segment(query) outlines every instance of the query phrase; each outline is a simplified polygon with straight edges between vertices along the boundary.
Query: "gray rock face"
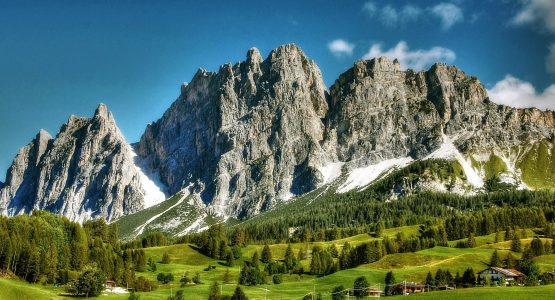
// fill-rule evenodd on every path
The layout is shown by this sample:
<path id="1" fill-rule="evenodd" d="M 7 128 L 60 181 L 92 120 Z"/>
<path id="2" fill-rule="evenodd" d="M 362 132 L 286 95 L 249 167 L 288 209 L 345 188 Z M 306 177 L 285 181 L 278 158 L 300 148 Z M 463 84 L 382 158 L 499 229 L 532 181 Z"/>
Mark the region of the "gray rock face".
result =
<path id="1" fill-rule="evenodd" d="M 201 194 L 203 201 L 209 204 L 212 211 L 222 215 L 248 216 L 269 208 L 275 200 L 290 198 L 292 193 L 301 193 L 315 188 L 318 181 L 318 174 L 314 167 L 314 162 L 322 152 L 320 143 L 323 139 L 325 128 L 322 120 L 327 114 L 326 90 L 319 68 L 295 45 L 286 45 L 273 50 L 264 61 L 256 49 L 249 50 L 246 61 L 234 65 L 226 64 L 216 73 L 199 70 L 189 84 L 182 87 L 182 93 L 160 120 L 148 126 L 138 146 L 138 154 L 149 159 L 153 168 L 159 169 L 163 181 L 175 192 L 190 185 Z"/>
<path id="2" fill-rule="evenodd" d="M 62 126 L 60 131 L 54 139 L 45 131 L 41 130 L 32 142 L 20 150 L 8 171 L 5 185 L 0 191 L 0 206 L 3 214 L 12 215 L 23 213 L 29 213 L 34 209 L 43 209 L 64 215 L 73 220 L 82 221 L 90 218 L 103 217 L 109 221 L 129 213 L 142 209 L 144 191 L 141 185 L 139 175 L 133 161 L 132 150 L 125 140 L 117 127 L 112 115 L 101 103 L 92 119 L 71 116 L 66 124 Z"/>
<path id="3" fill-rule="evenodd" d="M 447 149 L 451 156 L 455 153 L 459 162 L 493 151 L 510 164 L 511 173 L 522 166 L 537 186 L 555 181 L 547 167 L 534 165 L 536 154 L 526 155 L 526 150 L 552 154 L 555 138 L 555 113 L 533 109 L 516 109 L 491 103 L 484 87 L 477 79 L 452 66 L 437 63 L 427 71 L 401 71 L 398 61 L 381 58 L 357 62 L 337 79 L 328 93 L 317 65 L 294 45 L 285 45 L 273 50 L 265 60 L 255 48 L 249 50 L 245 62 L 224 65 L 216 72 L 198 71 L 190 83 L 181 86 L 181 94 L 159 120 L 149 125 L 135 148 L 139 159 L 120 133 L 111 114 L 101 104 L 92 119 L 71 117 L 54 139 L 42 130 L 31 143 L 20 150 L 8 172 L 5 186 L 0 185 L 0 212 L 9 215 L 29 212 L 33 209 L 46 209 L 79 220 L 100 216 L 110 221 L 156 203 L 161 193 L 155 181 L 148 181 L 140 168 L 147 164 L 173 194 L 185 188 L 200 195 L 209 212 L 222 216 L 248 217 L 270 208 L 278 202 L 312 190 L 337 178 L 340 172 L 369 177 L 369 173 L 395 165 L 390 163 L 378 168 L 360 169 L 390 159 L 404 163 L 434 155 L 443 158 L 436 150 Z M 464 161 L 465 174 L 469 170 L 479 177 L 469 162 Z M 540 167 L 545 169 L 544 180 L 533 174 Z M 355 175 L 350 186 L 360 186 Z M 525 148 L 541 143 L 541 147 Z"/>
<path id="4" fill-rule="evenodd" d="M 353 68 L 341 75 L 331 88 L 331 100 L 328 121 L 328 140 L 337 140 L 337 151 L 339 160 L 347 162 L 352 161 L 360 161 L 359 165 L 372 163 L 385 159 L 397 157 L 410 156 L 415 159 L 423 158 L 439 147 L 443 140 L 442 133 L 452 137 L 462 152 L 496 148 L 508 148 L 522 145 L 526 143 L 552 137 L 555 126 L 553 112 L 534 109 L 517 109 L 490 102 L 486 90 L 476 77 L 467 75 L 456 67 L 443 64 L 436 64 L 427 71 L 417 72 L 410 70 L 401 72 L 397 61 L 392 62 L 383 57 L 371 60 L 356 62 Z"/>
<path id="5" fill-rule="evenodd" d="M 215 73 L 199 70 L 190 84 L 182 86 L 182 93 L 160 120 L 148 126 L 138 146 L 138 153 L 149 160 L 152 167 L 160 170 L 162 180 L 175 192 L 192 185 L 212 211 L 223 215 L 250 216 L 269 208 L 277 202 L 314 189 L 324 180 L 322 167 L 331 163 L 340 163 L 345 171 L 389 159 L 402 157 L 423 158 L 439 148 L 447 135 L 462 152 L 504 148 L 552 137 L 554 127 L 554 114 L 533 109 L 515 109 L 491 103 L 484 87 L 477 79 L 452 66 L 437 64 L 425 72 L 401 71 L 398 61 L 381 58 L 357 62 L 334 83 L 328 95 L 317 66 L 295 45 L 286 45 L 273 50 L 264 61 L 256 49 L 248 51 L 246 62 L 224 65 Z"/>

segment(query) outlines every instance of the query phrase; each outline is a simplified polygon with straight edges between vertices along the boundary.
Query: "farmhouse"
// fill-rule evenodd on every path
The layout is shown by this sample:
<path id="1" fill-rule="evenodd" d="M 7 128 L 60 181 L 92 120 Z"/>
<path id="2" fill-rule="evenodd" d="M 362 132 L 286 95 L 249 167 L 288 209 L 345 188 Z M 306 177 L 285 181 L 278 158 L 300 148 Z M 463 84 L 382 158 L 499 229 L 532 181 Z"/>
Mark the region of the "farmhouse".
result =
<path id="1" fill-rule="evenodd" d="M 375 297 L 377 298 L 381 296 L 383 292 L 379 289 L 375 288 L 370 288 L 368 292 L 368 297 Z"/>
<path id="2" fill-rule="evenodd" d="M 512 284 L 520 284 L 524 275 L 524 274 L 514 269 L 506 269 L 498 267 L 491 267 L 478 273 L 480 279 L 484 280 L 487 279 L 491 281 L 499 281 L 504 280 L 507 285 Z"/>
<path id="3" fill-rule="evenodd" d="M 399 283 L 395 285 L 393 289 L 396 294 L 406 294 L 421 293 L 426 291 L 426 285 L 421 284 L 413 282 L 407 282 L 405 283 Z"/>

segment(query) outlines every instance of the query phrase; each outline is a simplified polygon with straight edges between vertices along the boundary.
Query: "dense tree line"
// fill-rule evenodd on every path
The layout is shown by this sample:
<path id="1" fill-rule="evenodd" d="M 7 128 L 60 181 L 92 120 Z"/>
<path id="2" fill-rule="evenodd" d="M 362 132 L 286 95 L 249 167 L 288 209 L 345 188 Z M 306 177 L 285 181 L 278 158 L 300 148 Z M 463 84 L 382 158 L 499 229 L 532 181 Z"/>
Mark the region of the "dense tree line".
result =
<path id="1" fill-rule="evenodd" d="M 140 250 L 123 250 L 120 243 L 117 239 L 118 234 L 116 226 L 106 224 L 103 220 L 89 221 L 82 226 L 65 218 L 42 211 L 35 211 L 29 216 L 25 215 L 8 218 L 0 216 L 0 270 L 11 273 L 31 283 L 55 283 L 64 284 L 71 283 L 77 287 L 84 286 L 82 276 L 113 280 L 122 285 L 127 284 L 133 286 L 135 279 L 134 271 L 143 270 L 145 265 L 144 251 Z"/>
<path id="2" fill-rule="evenodd" d="M 464 196 L 446 193 L 422 192 L 400 198 L 394 201 L 387 201 L 372 188 L 360 192 L 351 192 L 343 194 L 330 193 L 320 196 L 311 206 L 306 206 L 302 197 L 293 203 L 266 213 L 264 217 L 255 218 L 231 227 L 227 234 L 232 238 L 236 237 L 240 244 L 267 242 L 299 242 L 328 241 L 368 232 L 380 233 L 385 228 L 422 224 L 429 221 L 436 223 L 444 222 L 444 229 L 449 233 L 448 240 L 468 237 L 468 232 L 483 233 L 492 233 L 507 225 L 520 227 L 541 226 L 547 222 L 555 221 L 555 194 L 550 191 L 511 190 L 471 196 Z M 526 217 L 530 213 L 530 218 Z"/>
<path id="3" fill-rule="evenodd" d="M 154 233 L 149 233 L 137 239 L 128 242 L 123 244 L 122 248 L 126 249 L 130 248 L 132 249 L 152 247 L 162 246 L 166 246 L 171 244 L 171 240 L 163 233 L 159 232 L 152 232 Z"/>

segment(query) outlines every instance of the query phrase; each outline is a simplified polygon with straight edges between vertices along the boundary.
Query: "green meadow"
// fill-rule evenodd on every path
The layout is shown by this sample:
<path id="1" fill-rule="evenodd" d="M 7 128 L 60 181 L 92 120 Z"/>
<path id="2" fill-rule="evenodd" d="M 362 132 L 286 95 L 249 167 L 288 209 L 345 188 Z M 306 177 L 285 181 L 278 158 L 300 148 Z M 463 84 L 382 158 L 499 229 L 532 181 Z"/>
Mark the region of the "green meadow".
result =
<path id="1" fill-rule="evenodd" d="M 397 281 L 423 282 L 428 271 L 434 272 L 439 268 L 449 270 L 454 275 L 458 272 L 462 274 L 466 268 L 471 267 L 477 272 L 485 268 L 494 250 L 498 250 L 502 258 L 508 254 L 510 245 L 506 242 L 495 243 L 495 234 L 476 238 L 478 247 L 472 248 L 436 247 L 412 253 L 403 253 L 386 255 L 378 261 L 351 269 L 342 270 L 330 275 L 319 277 L 311 275 L 283 275 L 283 283 L 241 287 L 250 299 L 301 299 L 305 295 L 313 291 L 321 293 L 324 299 L 331 299 L 330 292 L 333 287 L 342 285 L 346 288 L 351 287 L 358 276 L 365 276 L 372 286 L 383 288 L 385 274 L 389 271 L 393 271 Z M 171 272 L 176 279 L 168 284 L 160 284 L 154 291 L 138 293 L 143 300 L 154 299 L 165 299 L 177 290 L 183 290 L 187 299 L 207 299 L 209 287 L 215 281 L 223 283 L 224 274 L 229 271 L 231 279 L 229 284 L 222 284 L 220 288 L 224 294 L 232 295 L 240 271 L 241 259 L 232 267 L 228 267 L 221 261 L 210 258 L 198 252 L 192 244 L 177 244 L 169 246 L 145 248 L 146 258 L 152 257 L 157 263 L 157 271 L 137 272 L 136 276 L 144 276 L 155 282 L 157 274 Z M 535 287 L 483 287 L 436 292 L 410 296 L 420 299 L 551 299 L 555 293 L 555 285 Z M 61 288 L 30 284 L 16 279 L 0 279 L 0 300 L 9 299 L 68 299 Z M 311 249 L 315 244 L 326 247 L 333 243 L 340 249 L 346 241 L 354 245 L 377 239 L 365 233 L 348 238 L 327 242 L 291 244 L 295 254 L 302 246 Z M 534 258 L 542 271 L 549 271 L 555 268 L 555 254 L 541 256 Z M 409 235 L 417 233 L 418 226 L 408 226 L 384 230 L 384 236 L 395 236 L 399 231 Z M 191 277 L 199 272 L 202 284 L 189 284 L 180 288 L 179 278 L 186 273 Z M 254 251 L 261 251 L 264 245 L 248 245 L 242 249 L 242 260 L 249 260 Z M 287 244 L 274 244 L 270 246 L 274 259 L 278 260 L 283 258 Z M 98 299 L 128 299 L 128 294 L 109 294 L 98 297 Z M 169 264 L 160 263 L 165 252 L 171 259 Z M 310 267 L 310 253 L 308 258 L 301 262 L 306 268 Z M 522 239 L 523 246 L 530 242 L 532 238 L 529 237 Z M 526 231 L 526 236 L 531 236 L 534 232 Z M 209 264 L 215 268 L 207 270 Z"/>

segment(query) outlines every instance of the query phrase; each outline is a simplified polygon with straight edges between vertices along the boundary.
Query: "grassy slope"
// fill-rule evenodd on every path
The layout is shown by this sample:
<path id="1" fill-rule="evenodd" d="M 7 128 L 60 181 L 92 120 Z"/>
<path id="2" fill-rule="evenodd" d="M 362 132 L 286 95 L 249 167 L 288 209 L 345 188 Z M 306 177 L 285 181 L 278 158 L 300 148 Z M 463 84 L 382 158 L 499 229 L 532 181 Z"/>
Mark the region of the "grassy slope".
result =
<path id="1" fill-rule="evenodd" d="M 255 287 L 243 287 L 250 299 L 263 297 L 265 292 L 259 288 L 263 287 L 270 290 L 268 297 L 290 299 L 303 296 L 307 292 L 314 288 L 324 294 L 328 293 L 332 287 L 341 284 L 346 287 L 350 287 L 357 276 L 366 276 L 373 285 L 383 284 L 383 279 L 387 271 L 393 270 L 397 280 L 422 281 L 428 271 L 434 271 L 439 268 L 448 269 L 452 272 L 463 272 L 466 268 L 471 267 L 476 271 L 485 267 L 484 262 L 488 262 L 494 248 L 504 249 L 506 242 L 495 244 L 485 244 L 481 247 L 470 249 L 461 249 L 446 247 L 437 247 L 420 251 L 416 253 L 408 253 L 388 255 L 379 261 L 352 269 L 340 271 L 334 274 L 324 277 L 289 275 L 284 275 L 284 283 L 280 285 L 271 284 Z M 188 299 L 205 299 L 211 282 L 216 280 L 221 282 L 225 271 L 229 269 L 235 282 L 240 271 L 239 265 L 229 268 L 212 259 L 200 254 L 189 245 L 173 245 L 165 247 L 157 247 L 145 249 L 147 257 L 152 257 L 157 261 L 161 260 L 162 256 L 165 252 L 169 253 L 172 260 L 170 264 L 158 264 L 158 269 L 156 273 L 146 272 L 137 274 L 154 280 L 158 272 L 172 272 L 177 279 L 187 270 L 191 277 L 194 273 L 199 272 L 204 283 L 200 285 L 191 285 L 183 288 Z M 463 297 L 484 297 L 493 289 L 473 289 L 431 294 L 425 297 L 442 297 L 446 299 L 452 294 L 454 298 Z M 176 281 L 172 284 L 161 286 L 156 292 L 142 293 L 141 299 L 164 299 L 169 293 L 171 288 L 180 289 Z M 536 258 L 542 269 L 547 270 L 555 267 L 555 254 Z M 342 245 L 344 241 L 348 240 L 354 244 L 375 239 L 367 235 L 359 235 L 343 240 L 332 241 L 338 246 Z M 274 258 L 281 259 L 287 246 L 283 244 L 271 245 Z M 261 251 L 262 245 L 249 245 L 243 249 L 243 259 L 248 259 L 255 250 Z M 542 297 L 545 291 L 555 290 L 543 288 L 523 289 L 528 294 Z M 407 227 L 387 230 L 384 234 L 394 236 L 398 231 L 409 232 L 414 231 L 416 226 Z M 101 297 L 107 299 L 127 299 L 126 295 L 112 295 Z M 222 286 L 224 293 L 231 294 L 235 284 Z M 217 266 L 215 270 L 209 271 L 203 271 L 208 264 Z M 292 244 L 296 252 L 303 244 Z M 503 293 L 520 289 L 506 289 L 499 288 Z M 307 258 L 302 262 L 307 268 L 310 262 Z M 508 251 L 501 250 L 501 256 L 504 257 Z M 325 242 L 319 244 L 326 246 L 333 242 Z M 491 237 L 479 237 L 485 240 Z M 523 244 L 529 241 L 523 239 Z"/>
<path id="2" fill-rule="evenodd" d="M 203 219 L 204 223 L 209 224 L 220 221 L 205 216 L 203 211 L 196 206 L 193 198 L 196 195 L 189 195 L 178 205 L 170 209 L 169 208 L 177 204 L 183 195 L 178 193 L 167 200 L 157 205 L 131 215 L 125 216 L 116 221 L 119 231 L 119 237 L 124 240 L 127 240 L 135 237 L 135 230 L 140 226 L 144 224 L 150 219 L 158 215 L 160 215 L 146 226 L 143 233 L 156 232 L 166 232 L 172 235 L 178 235 L 194 222 L 199 219 Z"/>
<path id="3" fill-rule="evenodd" d="M 553 188 L 555 185 L 555 174 L 553 170 L 555 167 L 555 152 L 552 144 L 544 140 L 535 144 L 524 154 L 520 157 L 517 163 L 517 167 L 521 169 L 523 182 L 529 186 L 536 189 L 543 188 Z"/>
<path id="4" fill-rule="evenodd" d="M 484 269 L 494 250 L 499 248 L 502 259 L 508 252 L 508 242 L 492 243 L 495 235 L 476 237 L 479 245 L 477 248 L 463 249 L 448 247 L 437 247 L 416 252 L 387 255 L 379 261 L 354 268 L 340 271 L 329 276 L 317 277 L 310 275 L 283 275 L 284 283 L 277 285 L 270 284 L 253 287 L 242 287 L 250 299 L 262 299 L 266 292 L 260 288 L 267 288 L 269 299 L 296 299 L 315 288 L 324 295 L 324 299 L 330 298 L 327 294 L 335 286 L 351 287 L 356 277 L 365 275 L 373 286 L 383 285 L 385 274 L 390 270 L 394 271 L 397 281 L 423 281 L 428 271 L 434 272 L 439 268 L 461 273 L 470 266 L 476 271 Z M 171 264 L 157 264 L 157 272 L 149 272 L 137 273 L 137 276 L 145 276 L 154 281 L 158 272 L 172 272 L 177 280 L 173 283 L 159 286 L 158 290 L 148 293 L 141 293 L 141 300 L 158 299 L 165 299 L 172 290 L 184 289 L 187 300 L 206 299 L 211 282 L 216 281 L 221 282 L 226 270 L 232 275 L 232 282 L 236 282 L 240 271 L 239 262 L 233 267 L 226 267 L 217 260 L 205 256 L 196 251 L 191 245 L 180 244 L 162 247 L 145 248 L 146 257 L 150 257 L 159 262 L 165 252 L 171 256 Z M 495 297 L 501 295 L 505 300 L 516 299 L 529 299 L 520 297 L 525 296 L 535 299 L 550 299 L 547 296 L 555 292 L 555 285 L 546 287 L 522 288 L 480 288 L 434 293 L 415 297 L 430 299 L 440 298 L 445 299 L 484 299 L 495 293 Z M 0 279 L 0 300 L 9 299 L 68 299 L 57 295 L 62 291 L 56 288 L 29 284 L 15 280 Z M 340 248 L 345 241 L 356 244 L 376 239 L 366 234 L 359 235 L 336 241 L 304 244 L 292 244 L 295 254 L 302 245 L 310 247 L 316 244 L 326 247 L 333 243 Z M 184 272 L 189 272 L 189 276 L 193 276 L 196 272 L 200 273 L 203 284 L 179 288 L 178 280 Z M 555 255 L 547 255 L 535 258 L 543 272 L 555 268 Z M 419 229 L 416 225 L 385 230 L 384 235 L 395 236 L 399 231 L 409 235 L 414 234 Z M 274 259 L 282 259 L 287 245 L 283 244 L 270 245 Z M 243 259 L 248 260 L 254 251 L 261 251 L 263 245 L 250 245 L 242 249 Z M 127 299 L 128 295 L 105 295 L 98 299 Z M 224 294 L 231 294 L 236 284 L 222 285 Z M 311 259 L 306 259 L 301 262 L 307 269 Z M 209 271 L 203 271 L 209 265 L 215 265 L 216 269 Z M 522 239 L 523 245 L 529 243 L 531 238 Z M 530 237 L 533 232 L 527 231 Z"/>
<path id="5" fill-rule="evenodd" d="M 57 295 L 61 292 L 61 289 L 39 285 L 33 285 L 23 281 L 12 279 L 4 279 L 0 278 L 0 300 L 28 300 L 43 299 L 47 300 L 62 299 L 69 299 L 68 297 L 64 297 Z"/>

